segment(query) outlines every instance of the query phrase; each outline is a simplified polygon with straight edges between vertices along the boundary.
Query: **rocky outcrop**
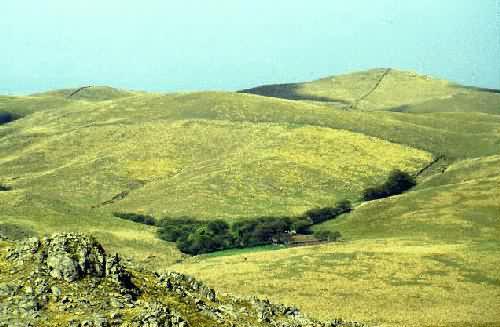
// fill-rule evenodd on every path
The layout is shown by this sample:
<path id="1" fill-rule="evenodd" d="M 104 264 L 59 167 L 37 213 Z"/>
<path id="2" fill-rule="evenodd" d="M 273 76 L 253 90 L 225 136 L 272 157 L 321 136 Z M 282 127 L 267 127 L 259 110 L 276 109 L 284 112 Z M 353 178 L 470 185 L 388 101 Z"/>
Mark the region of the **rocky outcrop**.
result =
<path id="1" fill-rule="evenodd" d="M 146 305 L 143 311 L 137 316 L 132 319 L 131 327 L 169 327 L 173 326 L 182 327 L 189 327 L 189 324 L 181 317 L 175 313 L 171 312 L 169 308 L 163 305 L 156 303 Z"/>
<path id="2" fill-rule="evenodd" d="M 102 246 L 92 237 L 79 234 L 67 233 L 69 234 L 56 234 L 50 238 L 44 238 L 41 240 L 37 238 L 30 238 L 25 240 L 17 246 L 10 249 L 6 259 L 14 261 L 18 264 L 22 264 L 26 261 L 35 261 L 39 268 L 46 269 L 53 278 L 71 282 L 79 280 L 87 276 L 101 278 L 107 277 L 122 288 L 130 292 L 137 293 L 137 289 L 131 280 L 131 276 L 121 264 L 119 255 L 108 258 Z"/>
<path id="3" fill-rule="evenodd" d="M 117 255 L 108 256 L 101 245 L 93 237 L 70 233 L 55 235 L 49 238 L 30 238 L 16 244 L 7 250 L 0 248 L 0 327 L 15 326 L 31 326 L 110 327 L 114 326 L 133 327 L 216 327 L 337 327 L 341 326 L 358 327 L 363 325 L 355 323 L 347 323 L 337 320 L 330 322 L 322 322 L 307 318 L 297 308 L 276 304 L 256 298 L 240 298 L 226 294 L 219 295 L 210 287 L 190 276 L 173 272 L 158 274 L 135 266 L 132 274 Z"/>
<path id="4" fill-rule="evenodd" d="M 216 294 L 214 290 L 208 287 L 202 283 L 190 276 L 174 272 L 169 272 L 164 274 L 158 275 L 158 280 L 160 285 L 162 286 L 168 291 L 174 292 L 184 297 L 190 297 L 194 299 L 207 300 L 213 302 L 217 301 Z"/>

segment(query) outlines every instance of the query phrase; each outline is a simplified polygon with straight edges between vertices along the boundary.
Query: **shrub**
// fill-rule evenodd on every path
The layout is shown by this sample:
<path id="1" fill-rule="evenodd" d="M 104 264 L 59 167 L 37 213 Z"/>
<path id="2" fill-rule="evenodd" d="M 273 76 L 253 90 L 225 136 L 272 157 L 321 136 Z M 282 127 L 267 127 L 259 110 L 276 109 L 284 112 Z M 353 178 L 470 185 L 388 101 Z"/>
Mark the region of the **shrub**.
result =
<path id="1" fill-rule="evenodd" d="M 281 243 L 285 242 L 289 236 L 288 232 L 292 230 L 293 221 L 292 218 L 286 217 L 262 217 L 256 219 L 237 222 L 233 224 L 231 228 L 234 238 L 236 246 L 244 247 L 276 243 L 276 242 Z"/>
<path id="2" fill-rule="evenodd" d="M 310 228 L 313 224 L 312 220 L 310 218 L 306 217 L 299 217 L 293 222 L 290 228 L 293 232 L 294 231 L 299 234 L 303 234 L 307 235 L 312 233 L 310 229 Z"/>
<path id="3" fill-rule="evenodd" d="M 0 184 L 0 192 L 3 191 L 8 191 L 12 190 L 12 188 L 8 186 Z"/>
<path id="4" fill-rule="evenodd" d="M 183 217 L 174 219 L 166 218 L 161 220 L 158 224 L 159 225 L 158 236 L 162 239 L 171 242 L 175 242 L 180 239 L 187 239 L 188 236 L 198 228 L 205 223 L 189 217 Z"/>
<path id="5" fill-rule="evenodd" d="M 386 182 L 381 185 L 375 187 L 371 187 L 364 190 L 363 195 L 363 200 L 368 201 L 388 197 L 394 195 L 400 194 L 415 186 L 416 182 L 412 176 L 405 172 L 398 170 L 393 170 L 390 174 Z"/>
<path id="6" fill-rule="evenodd" d="M 344 213 L 351 212 L 352 208 L 351 202 L 347 200 L 343 200 L 338 202 L 335 207 L 316 208 L 306 211 L 304 215 L 312 220 L 313 223 L 316 224 L 329 220 L 333 219 Z"/>
<path id="7" fill-rule="evenodd" d="M 342 214 L 342 213 L 346 213 L 352 211 L 352 203 L 348 200 L 342 200 L 336 204 L 336 207 L 338 211 Z"/>
<path id="8" fill-rule="evenodd" d="M 156 225 L 156 220 L 154 217 L 147 215 L 138 214 L 132 213 L 118 213 L 116 212 L 112 214 L 114 215 L 114 216 L 122 219 L 129 220 L 134 222 L 143 224 L 148 225 Z"/>

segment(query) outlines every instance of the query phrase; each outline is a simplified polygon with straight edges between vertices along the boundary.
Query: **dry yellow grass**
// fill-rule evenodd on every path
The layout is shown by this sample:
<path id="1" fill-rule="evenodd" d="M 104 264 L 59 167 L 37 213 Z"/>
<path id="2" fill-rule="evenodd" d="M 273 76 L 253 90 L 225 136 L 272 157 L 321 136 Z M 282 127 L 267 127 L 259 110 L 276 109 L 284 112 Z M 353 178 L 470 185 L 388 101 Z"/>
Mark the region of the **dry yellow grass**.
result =
<path id="1" fill-rule="evenodd" d="M 400 239 L 372 239 L 310 247 L 298 248 L 267 252 L 247 253 L 245 261 L 242 255 L 193 260 L 174 266 L 173 269 L 189 273 L 224 291 L 247 295 L 256 294 L 281 302 L 297 305 L 308 314 L 326 319 L 337 317 L 359 320 L 382 326 L 500 326 L 500 272 L 495 269 L 500 263 L 496 250 L 477 249 L 474 244 L 461 243 L 455 244 L 428 242 L 412 242 Z M 482 275 L 486 271 L 490 272 L 486 276 Z"/>

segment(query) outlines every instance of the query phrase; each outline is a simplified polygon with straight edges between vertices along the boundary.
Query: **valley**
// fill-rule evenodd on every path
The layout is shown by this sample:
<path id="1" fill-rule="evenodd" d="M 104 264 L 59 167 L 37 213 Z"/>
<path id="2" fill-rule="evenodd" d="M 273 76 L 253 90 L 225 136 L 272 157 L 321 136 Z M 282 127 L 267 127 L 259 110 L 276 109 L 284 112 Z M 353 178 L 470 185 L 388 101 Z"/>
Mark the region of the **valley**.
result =
<path id="1" fill-rule="evenodd" d="M 307 315 L 325 320 L 340 318 L 359 321 L 375 326 L 500 326 L 500 236 L 500 93 L 494 90 L 483 90 L 396 69 L 377 69 L 301 83 L 262 86 L 237 92 L 152 93 L 100 87 L 53 91 L 26 96 L 0 96 L 0 235 L 10 241 L 28 236 L 42 237 L 61 232 L 80 232 L 92 235 L 107 249 L 151 270 L 182 272 L 196 277 L 215 289 L 240 296 L 256 296 L 297 307 Z M 157 237 L 158 228 L 117 218 L 112 213 L 128 212 L 168 219 L 194 218 L 209 222 L 219 218 L 231 224 L 258 217 L 296 217 L 311 209 L 333 206 L 340 200 L 349 200 L 356 206 L 354 211 L 313 226 L 314 231 L 341 232 L 341 241 L 302 247 L 256 248 L 190 256 L 180 252 L 174 242 L 165 242 Z M 363 203 L 363 190 L 383 183 L 394 169 L 417 176 L 417 185 L 406 193 Z"/>

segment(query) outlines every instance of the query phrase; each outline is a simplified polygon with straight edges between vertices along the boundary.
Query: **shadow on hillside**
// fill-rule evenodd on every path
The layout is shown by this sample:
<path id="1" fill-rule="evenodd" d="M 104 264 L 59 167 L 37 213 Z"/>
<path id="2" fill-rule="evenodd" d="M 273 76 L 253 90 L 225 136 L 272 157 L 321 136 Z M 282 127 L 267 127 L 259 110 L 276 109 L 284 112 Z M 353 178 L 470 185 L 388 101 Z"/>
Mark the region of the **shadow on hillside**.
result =
<path id="1" fill-rule="evenodd" d="M 494 89 L 486 88 L 471 86 L 460 86 L 460 88 L 475 91 L 491 93 L 500 94 L 500 89 Z"/>
<path id="2" fill-rule="evenodd" d="M 403 105 L 401 106 L 395 107 L 387 109 L 386 111 L 401 113 L 404 113 L 408 111 L 411 107 L 408 105 Z"/>
<path id="3" fill-rule="evenodd" d="M 7 124 L 21 118 L 20 116 L 7 112 L 0 112 L 0 126 L 3 125 Z"/>
<path id="4" fill-rule="evenodd" d="M 344 100 L 305 94 L 301 94 L 299 91 L 301 84 L 293 83 L 287 84 L 279 84 L 256 87 L 257 88 L 246 89 L 238 91 L 238 93 L 242 93 L 253 94 L 262 96 L 279 98 L 291 100 L 303 100 L 325 102 L 332 102 L 339 103 L 345 105 L 350 105 L 351 103 Z"/>

